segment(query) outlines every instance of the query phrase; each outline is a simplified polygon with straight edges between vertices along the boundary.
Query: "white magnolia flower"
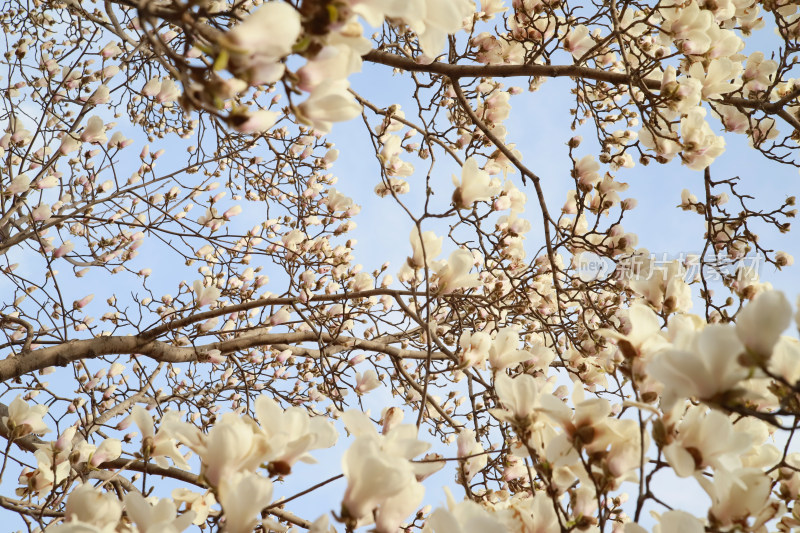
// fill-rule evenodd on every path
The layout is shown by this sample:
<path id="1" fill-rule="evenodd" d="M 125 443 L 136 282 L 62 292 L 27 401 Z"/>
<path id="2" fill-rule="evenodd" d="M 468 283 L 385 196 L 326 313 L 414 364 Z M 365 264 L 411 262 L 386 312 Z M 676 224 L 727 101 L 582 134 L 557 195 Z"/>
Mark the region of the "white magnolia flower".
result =
<path id="1" fill-rule="evenodd" d="M 38 404 L 30 405 L 25 402 L 19 394 L 8 406 L 8 416 L 4 416 L 2 420 L 3 424 L 8 428 L 13 436 L 18 438 L 32 433 L 40 435 L 51 431 L 43 421 L 43 416 L 47 413 L 48 409 L 46 405 Z"/>
<path id="2" fill-rule="evenodd" d="M 473 265 L 474 259 L 471 252 L 460 248 L 451 253 L 447 261 L 440 262 L 434 269 L 436 272 L 438 280 L 438 289 L 440 294 L 445 295 L 460 289 L 480 286 L 478 275 L 469 273 Z"/>
<path id="3" fill-rule="evenodd" d="M 4 192 L 11 195 L 16 194 L 20 194 L 26 192 L 30 187 L 31 182 L 27 175 L 24 174 L 20 174 L 14 178 L 6 188 Z"/>
<path id="4" fill-rule="evenodd" d="M 136 423 L 142 433 L 142 447 L 146 456 L 154 458 L 160 467 L 168 467 L 166 457 L 171 458 L 177 467 L 186 470 L 191 468 L 178 450 L 170 430 L 180 415 L 174 411 L 169 411 L 164 414 L 159 431 L 155 432 L 153 418 L 147 411 L 137 404 L 131 411 L 130 420 Z"/>
<path id="5" fill-rule="evenodd" d="M 666 411 L 680 398 L 697 398 L 701 400 L 714 401 L 726 393 L 732 392 L 749 373 L 748 369 L 739 364 L 738 358 L 746 350 L 737 337 L 735 329 L 724 325 L 709 325 L 694 337 L 690 350 L 666 349 L 657 354 L 647 367 L 647 372 L 665 386 L 662 402 Z"/>
<path id="6" fill-rule="evenodd" d="M 483 532 L 504 533 L 510 531 L 503 523 L 485 508 L 469 499 L 456 502 L 449 489 L 445 487 L 447 499 L 447 508 L 437 508 L 427 520 L 423 529 L 423 533 L 458 533 Z M 533 530 L 524 529 L 527 531 L 546 531 L 537 529 Z"/>
<path id="7" fill-rule="evenodd" d="M 527 351 L 518 349 L 520 340 L 518 332 L 510 328 L 501 328 L 492 343 L 489 353 L 489 362 L 492 368 L 495 372 L 499 372 L 509 367 L 534 358 L 534 355 Z"/>
<path id="8" fill-rule="evenodd" d="M 575 59 L 578 59 L 586 53 L 595 43 L 591 36 L 588 28 L 583 25 L 577 25 L 570 30 L 563 42 L 564 49 L 572 54 Z"/>
<path id="9" fill-rule="evenodd" d="M 721 155 L 725 149 L 725 138 L 715 136 L 705 119 L 706 111 L 701 107 L 695 107 L 688 112 L 687 116 L 681 120 L 681 140 L 682 150 L 681 154 L 684 164 L 694 170 L 703 170 L 713 162 L 715 158 Z"/>
<path id="10" fill-rule="evenodd" d="M 202 280 L 197 280 L 193 282 L 193 288 L 195 293 L 196 305 L 198 308 L 215 303 L 220 296 L 221 292 L 216 286 L 212 285 L 208 287 L 205 287 Z"/>
<path id="11" fill-rule="evenodd" d="M 718 411 L 708 411 L 704 406 L 694 406 L 689 409 L 677 428 L 677 438 L 662 449 L 665 457 L 679 477 L 687 477 L 710 466 L 716 470 L 725 469 L 732 471 L 742 466 L 740 456 L 750 448 L 752 440 L 749 434 L 737 430 L 728 417 Z"/>
<path id="12" fill-rule="evenodd" d="M 476 439 L 475 432 L 469 429 L 464 429 L 459 432 L 457 440 L 458 454 L 459 458 L 466 458 L 463 463 L 463 470 L 466 481 L 470 481 L 473 477 L 485 467 L 488 461 L 488 456 L 481 445 Z"/>
<path id="13" fill-rule="evenodd" d="M 679 510 L 671 510 L 662 514 L 657 517 L 658 523 L 653 526 L 652 533 L 705 533 L 705 527 L 702 521 L 690 514 Z M 624 533 L 647 533 L 646 529 L 636 523 L 630 522 L 625 525 Z"/>
<path id="14" fill-rule="evenodd" d="M 81 147 L 81 141 L 76 134 L 68 133 L 63 136 L 61 140 L 61 144 L 59 148 L 59 153 L 62 155 L 67 155 Z"/>
<path id="15" fill-rule="evenodd" d="M 301 20 L 299 12 L 288 3 L 280 1 L 267 2 L 247 17 L 227 34 L 228 39 L 234 44 L 242 49 L 273 58 L 277 60 L 289 54 L 301 31 Z"/>
<path id="16" fill-rule="evenodd" d="M 203 494 L 194 492 L 185 488 L 177 488 L 172 491 L 171 495 L 174 500 L 179 503 L 185 503 L 187 508 L 195 512 L 195 517 L 192 524 L 199 525 L 205 522 L 209 515 L 210 510 L 217 502 L 213 492 L 209 490 Z"/>
<path id="17" fill-rule="evenodd" d="M 342 468 L 348 483 L 342 504 L 343 510 L 349 518 L 359 519 L 368 516 L 376 508 L 398 495 L 403 496 L 406 489 L 417 483 L 408 461 L 402 461 L 392 454 L 382 450 L 378 440 L 369 436 L 363 436 L 357 438 L 344 454 L 342 461 Z M 409 514 L 417 504 L 415 495 L 406 495 L 409 499 L 408 512 Z M 399 502 L 395 502 L 395 507 L 404 507 Z"/>
<path id="18" fill-rule="evenodd" d="M 746 523 L 749 517 L 758 516 L 768 503 L 772 484 L 771 478 L 764 473 L 762 469 L 754 468 L 744 468 L 731 472 L 724 470 L 718 470 L 715 474 L 713 480 L 702 476 L 696 476 L 697 480 L 712 499 L 712 504 L 708 514 L 723 527 L 732 526 L 736 524 Z"/>
<path id="19" fill-rule="evenodd" d="M 137 525 L 139 533 L 180 533 L 191 525 L 194 518 L 194 511 L 188 511 L 176 517 L 177 509 L 175 503 L 170 499 L 162 499 L 153 505 L 138 492 L 129 492 L 124 497 L 125 506 L 128 517 Z"/>
<path id="20" fill-rule="evenodd" d="M 485 362 L 488 358 L 492 342 L 491 338 L 488 333 L 464 331 L 460 337 L 459 343 L 461 347 L 461 352 L 459 356 L 462 365 L 466 367 L 473 367 L 485 368 Z"/>
<path id="21" fill-rule="evenodd" d="M 373 369 L 369 369 L 363 374 L 356 372 L 356 384 L 355 391 L 359 394 L 364 394 L 373 390 L 379 387 L 381 383 L 375 370 Z"/>
<path id="22" fill-rule="evenodd" d="M 417 508 L 423 498 L 424 488 L 417 480 L 431 473 L 431 463 L 410 463 L 411 459 L 426 451 L 431 445 L 417 439 L 417 428 L 412 425 L 397 425 L 379 435 L 366 415 L 358 411 L 347 411 L 341 415 L 348 430 L 356 439 L 342 457 L 342 468 L 348 483 L 342 504 L 342 513 L 347 518 L 360 521 L 361 526 L 368 524 L 374 510 L 377 530 L 382 533 L 395 533 L 402 522 Z M 442 467 L 433 462 L 434 469 Z"/>
<path id="23" fill-rule="evenodd" d="M 218 488 L 222 479 L 238 471 L 254 471 L 265 459 L 270 448 L 266 435 L 259 431 L 252 422 L 235 413 L 224 413 L 206 435 L 195 427 L 185 422 L 172 421 L 172 433 L 183 443 L 198 455 L 202 463 L 201 473 L 208 484 Z"/>
<path id="24" fill-rule="evenodd" d="M 488 201 L 501 192 L 501 186 L 497 180 L 490 177 L 488 173 L 479 168 L 477 161 L 474 157 L 470 157 L 465 162 L 462 168 L 462 177 L 460 183 L 454 175 L 453 182 L 456 187 L 453 197 L 453 201 L 456 207 L 460 209 L 471 209 L 473 205 L 476 201 Z"/>
<path id="25" fill-rule="evenodd" d="M 781 291 L 764 291 L 756 296 L 738 315 L 736 321 L 736 331 L 739 338 L 745 346 L 749 350 L 756 356 L 757 360 L 765 360 L 770 356 L 782 333 L 788 328 L 791 321 L 792 308 L 788 300 Z"/>
<path id="26" fill-rule="evenodd" d="M 120 457 L 122 450 L 122 444 L 119 439 L 111 438 L 107 438 L 100 444 L 91 456 L 89 461 L 91 465 L 96 467 L 105 462 L 114 460 Z"/>
<path id="27" fill-rule="evenodd" d="M 268 467 L 284 474 L 298 461 L 309 463 L 316 462 L 308 452 L 315 449 L 328 448 L 334 445 L 338 437 L 338 433 L 331 422 L 323 417 L 310 417 L 305 409 L 298 407 L 290 407 L 285 410 L 269 397 L 262 395 L 255 400 L 256 415 L 261 427 L 260 434 L 267 444 L 267 449 L 262 461 L 269 463 Z"/>
<path id="28" fill-rule="evenodd" d="M 223 478 L 220 487 L 220 503 L 222 507 L 225 519 L 225 532 L 230 533 L 250 533 L 257 524 L 261 522 L 260 513 L 272 500 L 273 486 L 270 480 L 253 472 L 236 472 Z M 283 531 L 284 527 L 279 526 L 274 530 Z"/>
<path id="29" fill-rule="evenodd" d="M 296 111 L 297 116 L 302 122 L 310 125 L 319 132 L 326 133 L 330 131 L 333 122 L 340 122 L 349 120 L 361 114 L 361 105 L 357 103 L 352 95 L 348 92 L 349 84 L 346 80 L 336 80 L 331 82 L 318 85 L 313 90 L 307 99 L 299 105 Z"/>
<path id="30" fill-rule="evenodd" d="M 722 58 L 711 61 L 706 70 L 702 62 L 694 62 L 689 69 L 689 74 L 693 79 L 697 79 L 702 85 L 702 99 L 716 98 L 720 96 L 737 90 L 742 86 L 742 82 L 739 78 L 742 71 L 742 66 L 740 62 L 732 60 L 728 58 Z"/>
<path id="31" fill-rule="evenodd" d="M 281 115 L 276 112 L 268 110 L 259 110 L 242 116 L 236 116 L 236 119 L 233 123 L 233 127 L 239 132 L 247 134 L 264 132 L 270 129 L 276 122 Z"/>
<path id="32" fill-rule="evenodd" d="M 88 119 L 86 126 L 80 136 L 80 141 L 98 144 L 103 144 L 107 142 L 107 137 L 105 133 L 105 125 L 102 119 L 98 116 L 93 116 Z"/>
<path id="33" fill-rule="evenodd" d="M 541 393 L 541 386 L 534 377 L 528 374 L 519 375 L 513 379 L 504 373 L 497 373 L 495 377 L 495 389 L 499 402 L 505 409 L 492 409 L 491 414 L 496 418 L 524 427 L 528 425 L 536 418 L 541 406 L 541 398 L 548 395 Z"/>
<path id="34" fill-rule="evenodd" d="M 69 493 L 66 505 L 65 517 L 68 523 L 78 523 L 82 525 L 92 526 L 103 532 L 115 531 L 122 513 L 122 506 L 118 498 L 108 493 L 100 491 L 88 483 L 79 485 Z M 55 527 L 54 531 L 64 532 Z"/>
<path id="35" fill-rule="evenodd" d="M 401 19 L 418 35 L 420 47 L 425 55 L 430 58 L 434 58 L 442 52 L 446 44 L 447 36 L 460 30 L 462 26 L 462 21 L 474 11 L 475 7 L 474 1 L 470 0 L 417 0 L 405 1 L 391 0 L 386 2 L 370 2 L 373 6 L 366 6 L 367 2 L 360 3 L 358 11 L 371 25 L 378 26 L 382 23 L 384 17 Z"/>
<path id="36" fill-rule="evenodd" d="M 435 258 L 441 253 L 443 237 L 437 237 L 433 231 L 427 231 L 422 233 L 421 240 L 419 231 L 416 227 L 411 230 L 410 238 L 413 254 L 406 261 L 411 268 L 418 269 L 425 267 L 425 262 L 430 265 Z"/>

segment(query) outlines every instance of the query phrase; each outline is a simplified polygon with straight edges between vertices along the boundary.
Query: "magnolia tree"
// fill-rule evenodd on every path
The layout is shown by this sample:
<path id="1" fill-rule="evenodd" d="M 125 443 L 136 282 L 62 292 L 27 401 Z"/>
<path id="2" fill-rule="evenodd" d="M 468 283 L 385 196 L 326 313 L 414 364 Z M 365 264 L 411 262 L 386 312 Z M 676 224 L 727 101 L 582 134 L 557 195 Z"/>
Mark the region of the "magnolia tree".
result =
<path id="1" fill-rule="evenodd" d="M 565 0 L 236 0 L 36 0 L 3 4 L 2 135 L 0 139 L 0 350 L 3 527 L 59 532 L 297 531 L 554 532 L 572 531 L 673 532 L 794 530 L 800 526 L 800 456 L 791 443 L 800 419 L 800 343 L 792 337 L 792 304 L 741 260 L 756 254 L 771 268 L 791 265 L 792 256 L 767 248 L 755 231 L 788 233 L 794 197 L 757 209 L 736 178 L 715 173 L 713 163 L 736 134 L 750 142 L 749 162 L 796 165 L 800 132 L 800 83 L 792 78 L 800 49 L 800 11 L 794 1 L 719 0 L 574 2 Z M 617 174 L 669 163 L 674 171 L 695 175 L 705 194 L 675 191 L 674 203 L 706 225 L 700 253 L 669 262 L 656 261 L 621 220 L 636 204 Z M 541 177 L 536 162 L 519 151 L 507 125 L 514 100 L 547 106 L 535 93 L 549 82 L 570 87 L 572 137 L 567 137 L 569 172 Z M 384 265 L 352 238 L 360 207 L 342 191 L 345 181 L 364 187 L 372 201 L 403 214 L 409 229 L 384 228 L 408 260 Z M 363 171 L 338 165 L 333 139 L 346 120 L 364 129 Z M 664 479 L 678 479 L 708 497 L 687 509 Z M 351 89 L 349 77 L 368 66 L 378 92 L 362 95 Z M 392 105 L 375 98 L 390 84 L 407 94 Z M 569 184 L 555 205 L 546 192 L 546 180 Z"/>

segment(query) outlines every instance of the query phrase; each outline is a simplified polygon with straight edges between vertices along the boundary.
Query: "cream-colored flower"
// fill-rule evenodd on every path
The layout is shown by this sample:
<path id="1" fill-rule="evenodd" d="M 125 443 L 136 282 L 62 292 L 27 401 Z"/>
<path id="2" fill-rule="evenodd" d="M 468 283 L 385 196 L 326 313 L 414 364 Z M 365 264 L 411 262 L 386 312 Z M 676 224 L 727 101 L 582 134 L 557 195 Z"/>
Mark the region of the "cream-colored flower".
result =
<path id="1" fill-rule="evenodd" d="M 501 192 L 501 184 L 496 180 L 491 178 L 488 173 L 479 168 L 477 161 L 474 157 L 470 157 L 465 162 L 462 168 L 462 175 L 460 183 L 454 175 L 453 182 L 456 187 L 453 197 L 453 201 L 456 207 L 460 209 L 471 209 L 474 203 L 478 201 L 488 201 Z"/>

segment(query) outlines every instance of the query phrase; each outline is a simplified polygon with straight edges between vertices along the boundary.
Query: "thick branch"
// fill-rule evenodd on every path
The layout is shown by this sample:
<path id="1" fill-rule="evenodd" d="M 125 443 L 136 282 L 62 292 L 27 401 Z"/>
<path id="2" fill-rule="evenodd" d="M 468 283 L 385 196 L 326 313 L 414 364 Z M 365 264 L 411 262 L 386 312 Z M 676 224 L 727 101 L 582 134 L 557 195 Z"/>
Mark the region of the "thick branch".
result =
<path id="1" fill-rule="evenodd" d="M 353 348 L 384 353 L 397 358 L 428 359 L 428 353 L 423 351 L 406 350 L 374 341 L 340 336 L 336 338 L 326 332 L 319 335 L 313 332 L 264 333 L 256 332 L 227 340 L 189 347 L 179 347 L 160 341 L 150 340 L 141 336 L 108 336 L 85 340 L 78 340 L 30 352 L 25 357 L 10 357 L 0 361 L 0 382 L 15 378 L 47 367 L 62 366 L 74 361 L 107 355 L 143 355 L 158 361 L 174 363 L 201 361 L 205 359 L 205 354 L 212 350 L 219 350 L 223 355 L 260 346 L 280 344 L 296 344 L 304 342 L 327 342 L 333 347 Z M 318 356 L 318 351 L 302 349 L 303 354 L 312 357 Z M 447 355 L 435 352 L 432 359 L 448 359 Z"/>
<path id="2" fill-rule="evenodd" d="M 632 78 L 626 74 L 607 71 L 572 65 L 459 65 L 437 62 L 426 64 L 419 64 L 412 60 L 390 53 L 373 50 L 361 57 L 365 60 L 398 68 L 406 71 L 423 72 L 442 75 L 450 78 L 471 77 L 513 77 L 517 76 L 534 77 L 568 77 L 589 79 L 606 82 L 616 85 L 632 85 Z M 641 79 L 640 84 L 650 89 L 659 89 L 661 85 L 659 81 L 648 79 Z"/>
<path id="3" fill-rule="evenodd" d="M 642 87 L 652 90 L 658 90 L 662 87 L 659 80 L 640 78 L 623 73 L 609 71 L 574 65 L 470 65 L 435 62 L 428 64 L 421 64 L 407 58 L 387 52 L 373 50 L 363 56 L 363 60 L 396 68 L 411 72 L 421 72 L 440 75 L 455 79 L 466 77 L 478 78 L 487 77 L 537 77 L 554 78 L 561 77 L 580 78 L 605 82 L 615 85 L 626 85 Z M 768 114 L 777 114 L 793 127 L 800 130 L 800 121 L 785 110 L 784 106 L 798 96 L 796 91 L 776 102 L 765 100 L 736 97 L 724 97 L 713 102 L 749 109 L 761 110 Z"/>

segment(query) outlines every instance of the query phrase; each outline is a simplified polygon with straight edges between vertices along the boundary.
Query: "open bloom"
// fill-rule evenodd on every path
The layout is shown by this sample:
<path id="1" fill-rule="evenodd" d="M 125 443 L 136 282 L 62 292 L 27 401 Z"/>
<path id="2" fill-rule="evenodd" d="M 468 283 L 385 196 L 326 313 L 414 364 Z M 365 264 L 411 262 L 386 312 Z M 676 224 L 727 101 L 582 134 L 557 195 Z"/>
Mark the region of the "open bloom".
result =
<path id="1" fill-rule="evenodd" d="M 2 420 L 3 424 L 10 430 L 13 436 L 19 437 L 33 433 L 39 435 L 51 431 L 43 421 L 43 417 L 47 412 L 47 406 L 39 404 L 30 405 L 26 402 L 19 395 L 8 405 L 8 416 L 4 416 Z"/>
<path id="2" fill-rule="evenodd" d="M 527 351 L 518 349 L 520 339 L 518 332 L 510 328 L 504 328 L 499 330 L 491 345 L 489 352 L 489 362 L 492 368 L 496 372 L 501 371 L 508 367 L 534 358 L 533 354 Z"/>
<path id="3" fill-rule="evenodd" d="M 464 331 L 460 338 L 461 351 L 459 355 L 462 364 L 467 367 L 478 366 L 476 367 L 485 368 L 485 362 L 489 355 L 489 351 L 491 347 L 492 341 L 488 333 L 482 332 L 476 332 Z"/>
<path id="4" fill-rule="evenodd" d="M 438 287 L 440 294 L 446 295 L 460 289 L 480 286 L 478 275 L 469 273 L 473 265 L 474 259 L 470 251 L 463 249 L 458 249 L 451 253 L 447 261 L 441 262 L 435 269 L 438 279 Z"/>
<path id="5" fill-rule="evenodd" d="M 723 394 L 734 391 L 739 383 L 748 376 L 749 371 L 737 361 L 745 349 L 738 338 L 734 328 L 722 325 L 709 325 L 694 337 L 689 349 L 684 350 L 671 348 L 657 354 L 647 367 L 648 373 L 665 385 L 662 403 L 667 410 L 680 398 L 697 398 L 701 400 L 712 401 L 719 399 Z"/>
<path id="6" fill-rule="evenodd" d="M 193 284 L 196 300 L 196 304 L 198 308 L 211 304 L 217 301 L 221 294 L 219 289 L 214 286 L 205 287 L 202 280 L 196 280 Z"/>
<path id="7" fill-rule="evenodd" d="M 271 481 L 253 472 L 237 472 L 222 479 L 220 503 L 225 517 L 225 531 L 229 533 L 250 533 L 261 520 L 259 516 L 261 510 L 269 504 L 272 498 L 273 486 Z M 283 529 L 278 526 L 278 531 Z"/>
<path id="8" fill-rule="evenodd" d="M 225 35 L 231 52 L 230 67 L 237 76 L 254 86 L 277 81 L 284 75 L 285 67 L 279 60 L 289 54 L 302 29 L 299 12 L 286 2 L 277 1 L 266 3 Z"/>
<path id="9" fill-rule="evenodd" d="M 98 116 L 93 116 L 88 119 L 86 126 L 80 136 L 80 141 L 99 144 L 106 143 L 107 139 L 105 132 L 105 125 L 102 119 Z"/>
<path id="10" fill-rule="evenodd" d="M 260 395 L 255 402 L 256 415 L 261 427 L 260 433 L 268 443 L 268 449 L 263 459 L 270 469 L 283 473 L 299 461 L 310 463 L 316 462 L 308 452 L 314 449 L 328 448 L 335 444 L 338 434 L 330 421 L 323 417 L 310 417 L 305 409 L 298 407 L 290 407 L 284 411 L 273 399 Z"/>
<path id="11" fill-rule="evenodd" d="M 473 501 L 467 500 L 456 502 L 448 488 L 445 488 L 447 499 L 447 508 L 437 508 L 426 522 L 422 533 L 464 533 L 476 531 L 503 533 L 511 531 L 501 522 L 486 509 Z M 536 529 L 524 529 L 528 531 L 545 531 Z"/>
<path id="12" fill-rule="evenodd" d="M 84 531 L 93 531 L 88 528 L 95 528 L 94 531 L 109 532 L 115 531 L 122 513 L 122 507 L 118 499 L 110 494 L 101 491 L 87 483 L 77 486 L 69 495 L 67 500 L 65 516 L 68 524 L 85 526 Z M 54 529 L 54 531 L 69 531 L 66 527 L 61 526 Z"/>
<path id="13" fill-rule="evenodd" d="M 686 477 L 702 471 L 709 465 L 716 470 L 725 469 L 732 471 L 742 466 L 740 456 L 750 448 L 752 440 L 749 434 L 737 430 L 728 417 L 718 411 L 708 411 L 704 406 L 691 407 L 679 424 L 677 439 L 665 446 L 663 451 L 666 458 L 678 476 Z"/>
<path id="14" fill-rule="evenodd" d="M 161 499 L 154 506 L 138 492 L 130 492 L 124 496 L 125 505 L 128 516 L 136 525 L 140 533 L 180 533 L 191 525 L 195 515 L 194 511 L 188 511 L 176 517 L 177 509 L 174 502 L 170 499 Z"/>
<path id="15" fill-rule="evenodd" d="M 377 530 L 381 533 L 394 533 L 405 518 L 414 511 L 422 500 L 424 488 L 417 480 L 420 474 L 427 471 L 429 465 L 422 463 L 410 463 L 411 459 L 427 450 L 430 445 L 416 439 L 416 427 L 409 425 L 400 425 L 392 428 L 383 435 L 379 435 L 365 414 L 355 411 L 348 411 L 343 414 L 343 419 L 350 433 L 356 437 L 342 458 L 342 468 L 348 484 L 342 503 L 342 514 L 346 519 L 368 521 L 374 509 Z"/>
<path id="16" fill-rule="evenodd" d="M 314 88 L 309 97 L 297 107 L 297 117 L 303 122 L 310 125 L 315 129 L 321 132 L 326 133 L 330 131 L 333 122 L 347 121 L 361 114 L 361 105 L 357 103 L 348 91 L 349 83 L 345 80 L 336 80 L 329 83 L 321 84 Z"/>
<path id="17" fill-rule="evenodd" d="M 784 330 L 788 327 L 791 321 L 792 308 L 784 294 L 778 291 L 766 291 L 759 294 L 739 313 L 736 323 L 736 331 L 739 338 L 742 342 L 757 358 L 762 360 L 769 357 Z"/>
<path id="18" fill-rule="evenodd" d="M 470 209 L 475 202 L 480 201 L 489 201 L 494 196 L 500 193 L 501 187 L 498 181 L 491 178 L 488 173 L 480 169 L 475 158 L 469 157 L 465 162 L 462 168 L 462 175 L 460 183 L 454 175 L 453 182 L 456 187 L 453 197 L 453 201 L 456 207 L 460 209 Z"/>
<path id="19" fill-rule="evenodd" d="M 411 268 L 418 269 L 423 267 L 425 263 L 430 264 L 434 258 L 441 253 L 443 237 L 437 237 L 433 231 L 422 232 L 421 239 L 419 230 L 416 227 L 411 230 L 410 239 L 413 252 L 412 257 L 407 258 L 407 263 Z"/>
<path id="20" fill-rule="evenodd" d="M 176 420 L 179 415 L 176 411 L 169 411 L 164 414 L 159 431 L 155 433 L 153 417 L 144 409 L 136 404 L 131 411 L 130 420 L 135 422 L 142 434 L 142 446 L 145 456 L 154 458 L 159 466 L 168 467 L 166 457 L 171 458 L 178 467 L 185 470 L 189 470 L 189 465 L 176 447 L 175 440 L 168 429 L 172 426 L 171 420 Z"/>

